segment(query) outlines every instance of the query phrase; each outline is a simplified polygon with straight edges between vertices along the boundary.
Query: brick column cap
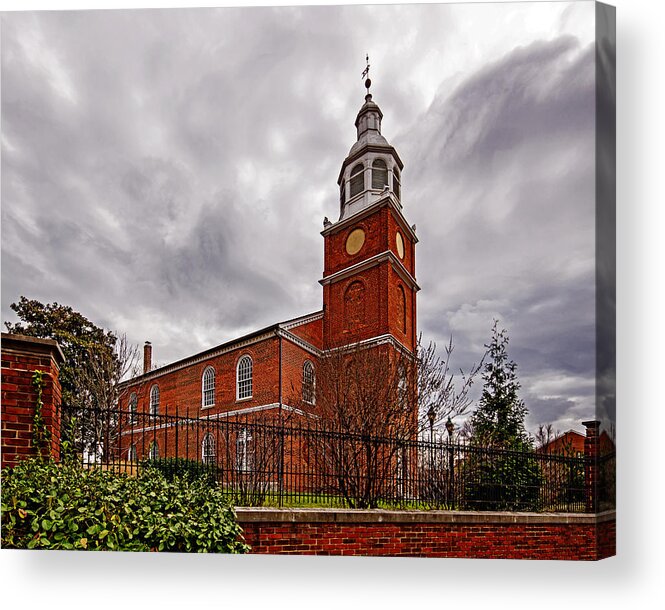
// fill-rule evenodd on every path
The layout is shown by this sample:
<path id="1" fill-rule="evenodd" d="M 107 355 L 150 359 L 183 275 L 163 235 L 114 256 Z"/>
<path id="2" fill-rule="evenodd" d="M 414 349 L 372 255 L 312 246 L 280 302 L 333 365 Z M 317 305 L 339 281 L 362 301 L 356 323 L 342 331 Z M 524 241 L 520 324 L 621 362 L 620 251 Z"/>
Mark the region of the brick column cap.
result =
<path id="1" fill-rule="evenodd" d="M 57 363 L 61 363 L 65 361 L 64 355 L 57 341 L 51 339 L 47 339 L 23 335 L 7 333 L 1 333 L 2 350 L 18 350 L 30 353 L 50 353 Z"/>

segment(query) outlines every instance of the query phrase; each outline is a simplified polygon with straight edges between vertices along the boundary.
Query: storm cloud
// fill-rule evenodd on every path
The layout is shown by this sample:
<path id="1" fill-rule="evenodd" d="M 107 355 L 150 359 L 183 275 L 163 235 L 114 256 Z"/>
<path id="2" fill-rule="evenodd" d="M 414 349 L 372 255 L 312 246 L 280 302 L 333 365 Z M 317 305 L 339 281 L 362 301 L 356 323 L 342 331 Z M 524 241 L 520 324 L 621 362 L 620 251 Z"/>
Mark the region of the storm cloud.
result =
<path id="1" fill-rule="evenodd" d="M 547 421 L 564 431 L 593 416 L 595 363 L 594 220 L 594 35 L 592 2 L 491 4 L 17 13 L 2 15 L 2 319 L 14 320 L 9 305 L 21 296 L 69 304 L 99 324 L 127 334 L 132 342 L 152 341 L 160 365 L 281 320 L 321 308 L 322 218 L 338 212 L 336 180 L 340 165 L 355 139 L 354 118 L 364 99 L 360 72 L 369 51 L 374 99 L 384 111 L 383 132 L 405 162 L 403 184 L 404 214 L 418 232 L 419 327 L 425 339 L 444 343 L 453 334 L 456 366 L 466 368 L 480 359 L 495 317 L 508 329 L 532 428 Z"/>

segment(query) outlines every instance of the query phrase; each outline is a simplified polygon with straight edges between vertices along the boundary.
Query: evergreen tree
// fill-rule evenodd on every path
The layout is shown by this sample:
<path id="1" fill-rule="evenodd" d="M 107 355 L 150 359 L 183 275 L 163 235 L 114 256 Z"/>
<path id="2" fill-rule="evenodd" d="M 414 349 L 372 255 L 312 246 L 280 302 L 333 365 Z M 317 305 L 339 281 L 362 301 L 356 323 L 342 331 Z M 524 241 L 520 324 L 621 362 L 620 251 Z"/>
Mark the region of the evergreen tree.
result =
<path id="1" fill-rule="evenodd" d="M 9 333 L 56 340 L 62 350 L 65 360 L 61 367 L 59 377 L 62 389 L 62 402 L 64 407 L 96 406 L 92 402 L 87 385 L 84 381 L 87 371 L 95 366 L 98 359 L 108 359 L 116 364 L 116 359 L 114 351 L 117 339 L 114 334 L 95 325 L 85 317 L 68 306 L 56 303 L 46 304 L 21 296 L 19 302 L 9 305 L 21 321 L 16 323 L 4 322 Z"/>
<path id="2" fill-rule="evenodd" d="M 78 452 L 88 450 L 96 452 L 107 451 L 113 428 L 117 420 L 117 413 L 113 413 L 118 404 L 118 383 L 127 375 L 135 371 L 138 360 L 138 348 L 128 343 L 125 336 L 119 336 L 94 324 L 84 316 L 70 307 L 56 303 L 46 304 L 21 296 L 19 302 L 10 304 L 21 321 L 16 323 L 4 322 L 9 333 L 57 340 L 65 358 L 58 375 L 62 391 L 63 423 L 61 428 L 76 437 L 66 440 L 73 442 Z M 75 421 L 77 431 L 69 429 Z"/>
<path id="3" fill-rule="evenodd" d="M 491 342 L 486 346 L 488 358 L 484 366 L 483 375 L 483 390 L 479 405 L 471 419 L 473 437 L 476 442 L 510 448 L 523 447 L 531 444 L 524 425 L 527 410 L 525 405 L 518 395 L 520 387 L 516 372 L 517 366 L 515 362 L 509 359 L 507 351 L 509 339 L 505 329 L 499 329 L 498 320 L 493 323 Z"/>
<path id="4" fill-rule="evenodd" d="M 472 453 L 464 465 L 466 482 L 465 491 L 467 508 L 478 510 L 538 510 L 540 503 L 540 488 L 542 481 L 540 466 L 533 453 L 533 445 L 523 424 L 528 410 L 518 395 L 520 387 L 516 374 L 517 364 L 508 357 L 507 349 L 509 339 L 505 329 L 500 329 L 495 319 L 490 342 L 487 346 L 487 361 L 484 366 L 483 375 L 484 386 L 478 408 L 471 417 L 472 443 L 486 448 Z"/>

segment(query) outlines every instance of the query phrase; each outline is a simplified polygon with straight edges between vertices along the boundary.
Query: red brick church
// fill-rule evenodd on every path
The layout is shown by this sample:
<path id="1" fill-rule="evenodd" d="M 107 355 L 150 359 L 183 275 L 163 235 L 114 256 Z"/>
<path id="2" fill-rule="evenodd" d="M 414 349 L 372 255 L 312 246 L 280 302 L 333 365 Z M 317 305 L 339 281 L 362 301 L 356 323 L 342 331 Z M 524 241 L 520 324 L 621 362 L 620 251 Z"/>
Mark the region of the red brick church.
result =
<path id="1" fill-rule="evenodd" d="M 416 344 L 416 294 L 419 289 L 415 279 L 415 226 L 410 226 L 403 214 L 401 183 L 402 161 L 397 152 L 381 134 L 382 113 L 369 92 L 369 79 L 366 83 L 368 92 L 355 120 L 357 139 L 342 164 L 338 179 L 340 198 L 339 219 L 332 224 L 326 217 L 322 234 L 324 239 L 323 300 L 322 310 L 278 323 L 156 369 L 151 368 L 152 346 L 147 342 L 144 349 L 144 373 L 122 384 L 119 408 L 135 415 L 172 415 L 219 420 L 270 412 L 316 415 L 317 370 L 320 357 L 330 350 L 353 344 L 414 354 Z M 125 446 L 129 459 L 142 459 L 149 450 L 153 456 L 168 454 L 156 435 L 148 451 L 144 443 Z"/>

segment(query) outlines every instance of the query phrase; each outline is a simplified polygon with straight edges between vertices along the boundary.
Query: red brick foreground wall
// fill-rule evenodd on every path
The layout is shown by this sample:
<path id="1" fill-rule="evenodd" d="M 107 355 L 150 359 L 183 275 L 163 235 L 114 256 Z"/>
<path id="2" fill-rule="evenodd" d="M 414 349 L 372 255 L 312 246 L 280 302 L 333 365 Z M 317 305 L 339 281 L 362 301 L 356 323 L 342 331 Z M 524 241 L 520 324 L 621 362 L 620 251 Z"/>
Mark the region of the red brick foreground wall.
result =
<path id="1" fill-rule="evenodd" d="M 585 560 L 598 560 L 615 554 L 615 511 L 598 515 L 502 513 L 379 511 L 238 509 L 237 513 L 246 541 L 252 548 L 252 553 L 283 554 L 438 557 Z"/>
<path id="2" fill-rule="evenodd" d="M 65 360 L 56 342 L 52 340 L 2 333 L 1 339 L 2 365 L 1 381 L 2 401 L 1 413 L 2 427 L 2 468 L 15 465 L 18 460 L 38 454 L 32 443 L 33 435 L 33 424 L 37 394 L 31 380 L 35 370 L 45 371 L 42 395 L 43 406 L 42 413 L 45 427 L 51 434 L 51 446 L 42 448 L 45 453 L 48 449 L 55 460 L 59 459 L 61 387 L 59 381 L 59 365 Z"/>

